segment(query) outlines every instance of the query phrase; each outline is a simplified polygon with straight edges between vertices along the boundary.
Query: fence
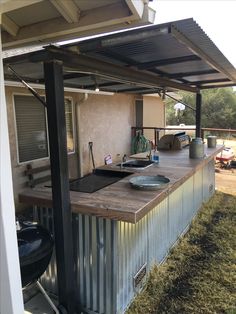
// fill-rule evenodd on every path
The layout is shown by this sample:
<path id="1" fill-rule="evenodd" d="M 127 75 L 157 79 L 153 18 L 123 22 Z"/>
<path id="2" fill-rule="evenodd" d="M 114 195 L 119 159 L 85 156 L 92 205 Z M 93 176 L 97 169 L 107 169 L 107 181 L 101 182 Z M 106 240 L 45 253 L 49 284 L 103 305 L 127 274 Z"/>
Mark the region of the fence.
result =
<path id="1" fill-rule="evenodd" d="M 160 132 L 163 131 L 190 131 L 195 130 L 195 126 L 190 128 L 186 126 L 187 127 L 172 127 L 131 127 L 131 134 L 133 138 L 136 135 L 137 131 L 141 131 L 142 135 L 144 132 L 144 130 L 153 130 L 154 136 L 154 145 L 157 145 L 159 141 L 160 137 Z M 214 133 L 215 134 L 220 134 L 224 133 L 230 135 L 235 133 L 236 135 L 236 129 L 229 129 L 211 128 L 201 128 L 201 136 L 203 140 L 206 132 L 210 133 L 210 134 Z"/>

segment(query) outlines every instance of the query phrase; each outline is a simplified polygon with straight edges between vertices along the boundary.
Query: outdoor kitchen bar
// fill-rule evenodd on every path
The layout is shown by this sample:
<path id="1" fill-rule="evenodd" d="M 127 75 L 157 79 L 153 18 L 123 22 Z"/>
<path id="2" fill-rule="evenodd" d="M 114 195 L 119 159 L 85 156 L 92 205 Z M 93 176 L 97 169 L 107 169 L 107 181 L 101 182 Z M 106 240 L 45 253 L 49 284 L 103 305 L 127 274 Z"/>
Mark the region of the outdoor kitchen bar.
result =
<path id="1" fill-rule="evenodd" d="M 188 147 L 179 151 L 160 152 L 160 163 L 136 172 L 125 178 L 94 193 L 70 192 L 70 202 L 73 215 L 73 226 L 74 262 L 76 266 L 76 283 L 75 296 L 76 302 L 83 309 L 91 313 L 123 313 L 135 295 L 141 288 L 151 267 L 156 263 L 162 262 L 170 249 L 178 239 L 188 228 L 191 221 L 203 203 L 207 201 L 213 194 L 215 190 L 214 157 L 222 150 L 222 146 L 215 148 L 205 148 L 205 157 L 201 159 L 190 159 Z M 35 206 L 35 217 L 44 225 L 48 227 L 53 225 L 52 194 L 51 189 L 42 186 L 32 189 L 27 189 L 19 196 L 21 202 Z M 153 191 L 133 189 L 128 182 L 130 178 L 140 175 L 140 171 L 142 175 L 161 175 L 170 179 L 170 183 L 162 189 Z M 42 278 L 43 285 L 51 292 L 57 294 L 56 260 L 54 256 L 47 271 Z M 114 169 L 113 165 L 103 166 L 102 169 Z"/>

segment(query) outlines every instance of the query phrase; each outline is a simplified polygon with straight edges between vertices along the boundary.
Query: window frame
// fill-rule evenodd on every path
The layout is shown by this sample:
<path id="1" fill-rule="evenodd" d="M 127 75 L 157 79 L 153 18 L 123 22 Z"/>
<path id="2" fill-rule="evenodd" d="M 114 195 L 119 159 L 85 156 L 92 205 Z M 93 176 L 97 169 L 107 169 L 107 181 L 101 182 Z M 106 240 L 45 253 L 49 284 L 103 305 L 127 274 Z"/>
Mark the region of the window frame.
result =
<path id="1" fill-rule="evenodd" d="M 71 101 L 72 117 L 72 122 L 73 138 L 73 142 L 74 150 L 66 153 L 68 153 L 68 155 L 75 154 L 76 150 L 76 135 L 75 131 L 76 133 L 75 122 L 75 105 L 74 107 L 73 97 L 71 96 L 65 96 L 64 98 L 65 100 L 68 99 Z"/>
<path id="2" fill-rule="evenodd" d="M 13 108 L 14 124 L 15 134 L 16 144 L 17 164 L 19 165 L 23 165 L 29 163 L 40 161 L 49 160 L 50 158 L 49 136 L 48 125 L 48 120 L 47 111 L 45 107 L 44 106 L 45 118 L 46 132 L 47 138 L 47 142 L 48 156 L 42 158 L 32 159 L 34 160 L 20 161 L 19 158 L 19 149 L 18 134 L 16 116 L 15 100 L 15 96 L 35 97 L 32 94 L 16 92 L 12 93 L 12 100 Z M 76 149 L 75 144 L 76 143 L 75 138 L 75 112 L 73 98 L 70 96 L 65 96 L 64 99 L 68 99 L 71 101 L 72 111 L 72 122 L 73 138 L 74 150 L 70 152 L 67 152 L 68 155 L 74 154 Z M 46 98 L 45 94 L 39 93 L 40 97 Z"/>

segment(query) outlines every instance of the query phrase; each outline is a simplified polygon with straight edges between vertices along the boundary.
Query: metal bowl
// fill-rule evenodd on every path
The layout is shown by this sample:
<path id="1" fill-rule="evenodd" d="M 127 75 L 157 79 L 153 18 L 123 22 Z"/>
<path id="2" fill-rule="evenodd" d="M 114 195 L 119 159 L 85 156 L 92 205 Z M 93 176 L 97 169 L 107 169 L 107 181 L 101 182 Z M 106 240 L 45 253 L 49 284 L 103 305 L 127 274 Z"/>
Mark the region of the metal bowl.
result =
<path id="1" fill-rule="evenodd" d="M 166 188 L 170 181 L 169 179 L 164 176 L 156 175 L 158 176 L 136 176 L 130 179 L 129 181 L 132 188 L 146 190 L 157 190 L 161 189 Z"/>

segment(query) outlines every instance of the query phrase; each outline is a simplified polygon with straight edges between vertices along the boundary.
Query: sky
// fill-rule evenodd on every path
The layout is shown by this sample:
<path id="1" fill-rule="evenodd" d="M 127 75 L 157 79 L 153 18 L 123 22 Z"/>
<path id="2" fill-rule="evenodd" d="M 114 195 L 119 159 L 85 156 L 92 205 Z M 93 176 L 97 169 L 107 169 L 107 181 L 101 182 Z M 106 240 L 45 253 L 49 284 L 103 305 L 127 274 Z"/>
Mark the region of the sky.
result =
<path id="1" fill-rule="evenodd" d="M 154 0 L 148 4 L 156 10 L 156 18 L 155 23 L 157 24 L 188 18 L 193 18 L 210 38 L 236 69 L 236 0 Z"/>

